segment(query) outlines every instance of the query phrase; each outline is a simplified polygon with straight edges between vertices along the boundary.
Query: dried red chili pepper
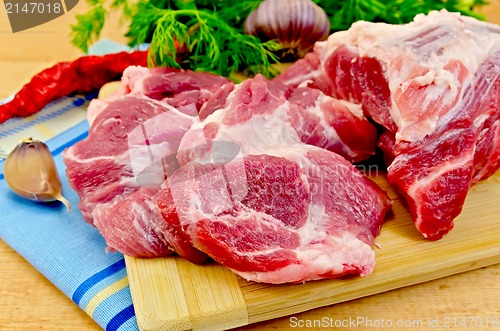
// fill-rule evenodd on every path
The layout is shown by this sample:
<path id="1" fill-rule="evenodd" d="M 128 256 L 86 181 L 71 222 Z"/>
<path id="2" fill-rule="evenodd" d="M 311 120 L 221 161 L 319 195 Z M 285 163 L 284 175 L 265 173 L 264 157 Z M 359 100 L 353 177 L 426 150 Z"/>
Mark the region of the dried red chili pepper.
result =
<path id="1" fill-rule="evenodd" d="M 0 106 L 0 124 L 13 117 L 23 117 L 31 115 L 39 111 L 50 102 L 58 98 L 74 93 L 88 93 L 98 89 L 107 83 L 120 77 L 124 70 L 129 66 L 134 65 L 147 66 L 147 51 L 137 51 L 133 52 L 123 52 L 99 56 L 91 55 L 81 57 L 71 62 L 60 62 L 53 66 L 42 71 L 36 75 L 14 96 L 13 100 Z"/>

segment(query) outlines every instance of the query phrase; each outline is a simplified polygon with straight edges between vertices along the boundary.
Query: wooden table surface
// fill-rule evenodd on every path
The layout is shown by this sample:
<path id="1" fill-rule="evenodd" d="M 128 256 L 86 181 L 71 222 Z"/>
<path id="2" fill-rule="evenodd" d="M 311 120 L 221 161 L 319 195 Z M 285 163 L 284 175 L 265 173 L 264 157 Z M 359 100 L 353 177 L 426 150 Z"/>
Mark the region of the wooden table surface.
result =
<path id="1" fill-rule="evenodd" d="M 500 264 L 489 267 L 381 294 L 307 312 L 254 325 L 245 327 L 240 329 L 276 330 L 297 329 L 300 325 L 296 321 L 325 320 L 334 321 L 332 325 L 349 322 L 354 319 L 363 318 L 374 325 L 390 325 L 389 321 L 393 323 L 393 327 L 372 327 L 377 330 L 403 329 L 395 326 L 397 320 L 417 327 L 404 329 L 431 329 L 427 326 L 429 320 L 438 321 L 440 326 L 434 330 L 447 329 L 500 330 L 500 321 L 493 327 L 491 321 L 500 320 Z M 0 330 L 100 330 L 99 326 L 77 306 L 17 253 L 0 240 Z M 82 53 L 69 43 L 69 25 L 74 22 L 74 15 L 88 10 L 83 0 L 76 7 L 65 15 L 38 27 L 22 32 L 12 34 L 3 5 L 0 9 L 0 99 L 7 97 L 14 92 L 30 79 L 32 75 L 58 61 L 75 59 Z M 123 43 L 123 30 L 116 17 L 111 16 L 102 36 Z M 492 0 L 488 6 L 482 9 L 486 14 L 489 21 L 500 23 L 500 0 Z M 461 327 L 459 323 L 465 319 L 467 323 L 467 327 Z M 473 326 L 480 321 L 484 322 L 482 328 Z M 443 323 L 448 320 L 452 324 L 447 328 Z M 350 326 L 344 329 L 361 329 Z M 487 328 L 486 321 L 490 322 Z"/>

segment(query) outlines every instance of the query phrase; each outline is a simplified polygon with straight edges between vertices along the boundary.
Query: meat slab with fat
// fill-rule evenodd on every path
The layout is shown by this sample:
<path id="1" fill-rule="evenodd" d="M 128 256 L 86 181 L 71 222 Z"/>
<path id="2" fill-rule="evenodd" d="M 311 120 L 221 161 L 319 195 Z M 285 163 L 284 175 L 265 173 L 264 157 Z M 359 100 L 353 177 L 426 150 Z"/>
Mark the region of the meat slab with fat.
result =
<path id="1" fill-rule="evenodd" d="M 194 124 L 183 140 L 178 157 L 179 163 L 183 165 L 193 158 L 192 153 L 197 153 L 209 147 L 210 142 L 206 140 L 206 136 L 211 140 L 224 140 L 227 135 L 231 141 L 237 141 L 239 146 L 249 152 L 256 148 L 285 146 L 291 142 L 301 142 L 323 148 L 339 154 L 351 162 L 363 161 L 375 154 L 377 135 L 376 127 L 364 117 L 361 107 L 352 103 L 327 96 L 317 89 L 307 88 L 290 88 L 280 83 L 267 80 L 258 74 L 255 78 L 249 79 L 238 85 L 226 85 L 202 106 L 200 116 L 204 121 Z"/>
<path id="2" fill-rule="evenodd" d="M 318 123 L 317 114 L 309 112 L 307 105 L 315 104 L 321 115 L 324 110 L 316 99 L 321 95 L 310 89 L 300 89 L 290 92 L 281 85 L 256 76 L 239 85 L 230 93 L 224 107 L 210 112 L 203 122 L 194 124 L 182 139 L 178 154 L 181 167 L 168 178 L 165 186 L 156 197 L 165 222 L 174 228 L 198 249 L 246 279 L 265 283 L 301 282 L 311 280 L 337 277 L 348 274 L 365 276 L 372 272 L 375 264 L 374 239 L 379 233 L 391 203 L 385 192 L 363 175 L 349 162 L 338 154 L 303 142 L 302 131 L 312 117 L 311 127 Z M 313 99 L 302 97 L 314 95 Z"/>
<path id="3" fill-rule="evenodd" d="M 339 155 L 317 147 L 302 144 L 279 150 L 270 150 L 262 154 L 239 155 L 228 162 L 194 160 L 179 169 L 167 180 L 168 184 L 157 196 L 157 203 L 167 223 L 180 231 L 194 246 L 247 280 L 270 283 L 300 282 L 317 279 L 334 278 L 349 274 L 365 276 L 371 274 L 375 266 L 374 239 L 378 234 L 391 204 L 384 192 Z"/>
<path id="4" fill-rule="evenodd" d="M 418 15 L 412 23 L 405 25 L 391 25 L 379 23 L 357 22 L 348 30 L 331 35 L 327 41 L 318 43 L 313 52 L 292 66 L 275 80 L 290 86 L 305 86 L 317 88 L 326 94 L 362 105 L 365 115 L 381 125 L 385 130 L 379 141 L 388 165 L 388 179 L 406 200 L 417 229 L 426 237 L 434 240 L 439 239 L 453 228 L 453 221 L 461 211 L 470 186 L 494 173 L 500 166 L 499 96 L 500 92 L 500 27 L 443 10 L 426 15 Z"/>
<path id="5" fill-rule="evenodd" d="M 180 141 L 185 133 L 198 118 L 198 109 L 210 95 L 229 80 L 214 75 L 167 69 L 150 69 L 130 66 L 125 72 L 121 90 L 102 102 L 98 101 L 94 105 L 89 120 L 91 124 L 88 137 L 69 148 L 63 154 L 68 180 L 80 197 L 79 207 L 85 221 L 95 226 L 106 240 L 109 247 L 131 256 L 149 257 L 162 256 L 178 251 L 189 256 L 191 260 L 200 262 L 206 259 L 206 255 L 193 248 L 191 244 L 185 245 L 183 238 L 173 231 L 164 231 L 154 228 L 152 219 L 159 217 L 153 198 L 168 175 L 174 172 L 178 167 L 176 155 Z"/>
<path id="6" fill-rule="evenodd" d="M 194 263 L 202 263 L 210 257 L 248 279 L 272 283 L 297 282 L 348 275 L 368 275 L 374 270 L 375 256 L 372 245 L 392 204 L 387 195 L 349 162 L 369 158 L 376 146 L 376 129 L 364 117 L 360 107 L 325 95 L 317 89 L 288 87 L 259 76 L 237 85 L 224 79 L 212 79 L 211 75 L 165 69 L 135 68 L 125 71 L 121 90 L 103 101 L 94 104 L 89 120 L 91 124 L 88 138 L 64 151 L 68 179 L 80 197 L 80 209 L 85 220 L 97 227 L 110 247 L 130 256 L 153 257 L 175 253 Z"/>
<path id="7" fill-rule="evenodd" d="M 208 98 L 221 87 L 226 84 L 233 84 L 224 77 L 169 68 L 148 68 L 136 66 L 132 66 L 124 70 L 120 84 L 120 88 L 105 98 L 93 99 L 89 105 L 87 113 L 87 119 L 91 125 L 98 114 L 108 106 L 112 102 L 125 95 L 131 95 L 141 97 L 145 97 L 163 102 L 180 109 L 184 107 L 192 108 L 194 105 L 198 111 Z"/>

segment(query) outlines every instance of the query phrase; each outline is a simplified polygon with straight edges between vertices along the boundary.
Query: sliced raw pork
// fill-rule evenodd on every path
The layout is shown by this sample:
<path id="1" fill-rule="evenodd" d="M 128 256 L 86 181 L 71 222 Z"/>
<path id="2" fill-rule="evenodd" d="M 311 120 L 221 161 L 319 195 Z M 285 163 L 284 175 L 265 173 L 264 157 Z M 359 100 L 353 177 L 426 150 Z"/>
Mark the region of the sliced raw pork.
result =
<path id="1" fill-rule="evenodd" d="M 102 111 L 112 102 L 125 95 L 131 95 L 141 97 L 146 97 L 165 102 L 172 106 L 180 109 L 194 105 L 199 110 L 209 97 L 221 87 L 226 84 L 233 84 L 224 77 L 190 71 L 183 71 L 171 68 L 149 68 L 137 66 L 130 66 L 124 70 L 120 84 L 120 88 L 103 99 L 93 99 L 89 105 L 87 113 L 87 119 L 91 125 L 98 114 Z"/>
<path id="2" fill-rule="evenodd" d="M 392 204 L 384 191 L 363 175 L 349 162 L 338 154 L 302 142 L 300 136 L 303 113 L 295 109 L 292 102 L 283 97 L 280 86 L 258 77 L 240 84 L 230 95 L 224 107 L 214 111 L 203 121 L 194 125 L 183 137 L 178 155 L 181 167 L 167 179 L 166 185 L 157 196 L 157 203 L 165 221 L 179 232 L 198 249 L 246 279 L 265 283 L 285 283 L 337 277 L 348 274 L 366 276 L 374 270 L 375 256 L 372 246 Z M 297 93 L 309 95 L 310 89 L 298 89 Z"/>
<path id="3" fill-rule="evenodd" d="M 318 90 L 310 88 L 290 88 L 280 83 L 266 80 L 263 76 L 257 75 L 254 79 L 249 79 L 238 85 L 225 85 L 200 109 L 200 117 L 203 121 L 194 125 L 183 140 L 178 156 L 179 164 L 184 165 L 199 153 L 203 153 L 204 149 L 209 148 L 210 140 L 224 140 L 227 135 L 231 141 L 236 141 L 248 153 L 264 144 L 267 148 L 285 146 L 291 143 L 302 142 L 329 150 L 341 155 L 351 162 L 357 162 L 367 159 L 375 153 L 377 137 L 377 129 L 364 116 L 360 106 L 327 96 Z"/>
<path id="4" fill-rule="evenodd" d="M 331 35 L 327 41 L 318 43 L 313 52 L 292 66 L 275 80 L 290 86 L 307 86 L 317 88 L 326 94 L 362 105 L 365 115 L 385 127 L 385 132 L 378 143 L 384 151 L 388 169 L 388 179 L 406 200 L 417 228 L 427 239 L 439 239 L 453 228 L 453 220 L 461 211 L 470 186 L 494 173 L 500 165 L 499 97 L 500 93 L 500 27 L 443 10 L 426 15 L 418 15 L 412 23 L 405 25 L 357 22 L 349 30 Z"/>
<path id="5" fill-rule="evenodd" d="M 145 70 L 133 67 L 125 76 L 122 91 L 107 100 L 108 104 L 94 112 L 88 138 L 76 144 L 64 152 L 68 179 L 80 197 L 80 208 L 85 220 L 97 227 L 110 247 L 130 256 L 153 257 L 176 253 L 194 263 L 203 263 L 209 256 L 248 279 L 272 283 L 297 282 L 348 275 L 368 275 L 373 271 L 375 255 L 372 247 L 391 204 L 385 192 L 364 176 L 345 158 L 324 148 L 337 150 L 351 160 L 364 159 L 374 153 L 375 128 L 362 116 L 360 107 L 328 97 L 318 90 L 307 88 L 292 89 L 259 76 L 238 85 L 215 79 L 212 92 L 204 75 L 178 71 L 170 77 L 169 71 Z M 371 144 L 360 144 L 352 137 L 357 134 Z M 201 75 L 196 81 L 192 75 Z"/>
<path id="6" fill-rule="evenodd" d="M 365 276 L 372 273 L 375 263 L 375 254 L 372 247 L 391 205 L 387 195 L 375 184 L 356 170 L 353 165 L 337 154 L 312 146 L 301 144 L 269 151 L 265 154 L 238 156 L 227 162 L 195 160 L 180 168 L 167 180 L 168 186 L 158 193 L 157 203 L 167 223 L 180 230 L 194 246 L 247 280 L 270 283 L 300 282 L 318 279 L 333 278 L 348 274 Z"/>
<path id="7" fill-rule="evenodd" d="M 227 80 L 213 75 L 183 71 L 164 69 L 150 70 L 146 68 L 133 67 L 126 70 L 123 86 L 132 86 L 129 90 L 115 94 L 102 109 L 98 109 L 93 115 L 88 137 L 69 148 L 63 153 L 68 180 L 80 197 L 79 207 L 82 213 L 84 220 L 98 228 L 110 247 L 127 255 L 145 257 L 162 256 L 177 251 L 189 256 L 191 260 L 201 262 L 206 256 L 189 245 L 185 244 L 183 238 L 177 235 L 174 230 L 168 233 L 155 228 L 151 220 L 158 216 L 153 197 L 168 176 L 178 168 L 176 154 L 181 139 L 185 133 L 198 118 L 198 111 L 201 104 Z M 164 92 L 161 96 L 158 91 L 162 89 Z M 213 86 L 208 85 L 212 79 Z"/>

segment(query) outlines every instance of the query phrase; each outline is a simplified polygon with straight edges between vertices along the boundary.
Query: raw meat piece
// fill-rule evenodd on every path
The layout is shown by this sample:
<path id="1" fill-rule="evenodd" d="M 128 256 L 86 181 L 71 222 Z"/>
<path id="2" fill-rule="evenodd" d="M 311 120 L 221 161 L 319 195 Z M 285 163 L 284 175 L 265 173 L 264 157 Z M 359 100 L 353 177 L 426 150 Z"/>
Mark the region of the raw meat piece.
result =
<path id="1" fill-rule="evenodd" d="M 236 141 L 249 154 L 256 148 L 260 149 L 288 145 L 300 141 L 336 152 L 352 162 L 365 160 L 375 153 L 377 134 L 376 128 L 364 118 L 361 108 L 349 102 L 339 100 L 326 96 L 317 89 L 305 88 L 290 89 L 280 83 L 268 81 L 259 74 L 254 79 L 249 79 L 238 85 L 225 85 L 201 108 L 200 115 L 204 120 L 194 125 L 183 140 L 178 156 L 179 164 L 184 165 L 210 146 L 206 139 L 217 140 L 224 140 L 227 135 L 231 141 Z"/>
<path id="2" fill-rule="evenodd" d="M 295 88 L 288 100 L 291 115 L 290 120 L 302 142 L 329 150 L 342 156 L 352 163 L 363 161 L 375 154 L 376 144 L 378 135 L 376 127 L 366 119 L 360 106 L 346 101 L 326 96 L 317 89 L 305 88 Z"/>
<path id="3" fill-rule="evenodd" d="M 198 118 L 198 108 L 212 92 L 218 89 L 223 81 L 229 82 L 223 78 L 215 78 L 211 93 L 207 82 L 216 76 L 208 74 L 181 72 L 177 71 L 170 85 L 164 81 L 166 76 L 170 77 L 170 71 L 165 69 L 148 70 L 147 68 L 134 67 L 126 70 L 125 86 L 132 85 L 133 89 L 123 92 L 118 92 L 108 100 L 104 108 L 96 111 L 93 115 L 88 138 L 67 149 L 63 154 L 68 180 L 80 197 L 79 206 L 85 221 L 97 227 L 109 246 L 127 255 L 147 257 L 168 255 L 174 250 L 188 257 L 193 261 L 200 262 L 206 259 L 206 255 L 195 249 L 174 232 L 168 233 L 155 228 L 151 219 L 157 218 L 153 197 L 168 176 L 178 168 L 176 154 L 181 139 L 185 133 Z M 143 87 L 159 90 L 158 84 L 162 84 L 169 95 L 161 100 L 150 99 L 151 90 Z M 156 75 L 160 77 L 157 85 L 144 83 Z M 186 79 L 185 84 L 173 83 L 182 78 Z"/>
<path id="4" fill-rule="evenodd" d="M 155 186 L 159 187 L 164 180 L 163 169 L 159 172 L 154 161 L 164 159 L 176 153 L 181 139 L 185 132 L 190 128 L 196 117 L 189 114 L 183 114 L 172 107 L 150 99 L 131 96 L 125 96 L 111 104 L 97 117 L 90 129 L 88 138 L 76 144 L 64 151 L 64 160 L 67 167 L 67 175 L 70 183 L 80 196 L 79 206 L 85 220 L 89 223 L 93 223 L 92 211 L 100 204 L 111 202 L 117 197 L 121 197 L 135 191 L 143 185 Z M 172 169 L 178 168 L 175 164 L 175 157 L 172 157 Z M 170 125 L 166 129 L 165 125 L 168 121 Z M 155 157 L 152 161 L 149 152 Z M 148 169 L 144 167 L 154 165 Z"/>
<path id="5" fill-rule="evenodd" d="M 170 68 L 149 68 L 137 66 L 130 66 L 124 70 L 122 77 L 120 88 L 105 99 L 93 99 L 89 105 L 88 110 L 87 119 L 91 125 L 98 114 L 102 111 L 112 102 L 125 95 L 144 96 L 157 100 L 161 100 L 177 108 L 181 108 L 187 106 L 196 105 L 198 110 L 212 94 L 225 84 L 232 83 L 223 77 L 209 74 L 190 71 L 186 71 Z"/>
<path id="6" fill-rule="evenodd" d="M 63 155 L 66 166 L 67 178 L 80 197 L 79 207 L 85 221 L 97 227 L 110 247 L 130 256 L 150 256 L 165 255 L 170 252 L 171 244 L 156 235 L 148 219 L 154 215 L 144 205 L 137 201 L 137 208 L 132 205 L 133 201 L 122 201 L 144 186 L 157 189 L 165 179 L 162 164 L 156 161 L 166 159 L 176 152 L 181 138 L 194 121 L 195 117 L 180 113 L 174 108 L 154 100 L 129 96 L 125 96 L 110 104 L 94 121 L 87 139 L 79 142 L 66 150 Z M 173 156 L 169 166 L 172 170 L 178 167 Z M 131 209 L 122 209 L 116 206 L 131 206 Z M 124 214 L 130 214 L 127 218 L 115 218 Z M 170 122 L 169 130 L 165 128 L 165 122 Z M 155 158 L 151 161 L 149 152 Z M 143 240 L 146 232 L 148 239 Z M 146 132 L 148 139 L 143 139 Z M 170 139 L 164 139 L 167 134 Z"/>
<path id="7" fill-rule="evenodd" d="M 307 86 L 317 88 L 329 95 L 361 104 L 366 115 L 386 129 L 379 142 L 384 151 L 388 167 L 388 179 L 406 200 L 417 228 L 426 238 L 438 240 L 453 228 L 453 219 L 461 212 L 469 187 L 494 173 L 500 166 L 499 140 L 500 46 L 500 27 L 443 10 L 416 17 L 414 22 L 405 25 L 359 22 L 346 31 L 333 34 L 327 41 L 318 43 L 313 51 L 275 80 L 291 86 Z"/>
<path id="8" fill-rule="evenodd" d="M 164 222 L 158 208 L 154 202 L 160 188 L 152 188 L 140 187 L 138 190 L 113 204 L 98 204 L 93 212 L 94 224 L 106 240 L 107 244 L 117 250 L 131 256 L 148 257 L 154 257 L 170 255 L 174 252 L 194 263 L 201 264 L 207 260 L 207 255 L 194 248 L 190 242 L 186 241 L 183 235 L 175 228 L 169 224 Z M 162 228 L 155 228 L 159 223 Z"/>
<path id="9" fill-rule="evenodd" d="M 167 186 L 158 193 L 157 203 L 166 221 L 181 231 L 194 246 L 244 278 L 253 281 L 271 283 L 301 282 L 311 280 L 337 277 L 348 274 L 365 276 L 372 273 L 375 262 L 375 254 L 371 248 L 391 205 L 387 195 L 376 185 L 357 171 L 354 166 L 339 155 L 317 147 L 299 143 L 295 145 L 267 150 L 265 154 L 243 156 L 241 152 L 229 161 L 212 150 L 211 158 L 192 161 L 183 166 L 167 179 Z"/>
<path id="10" fill-rule="evenodd" d="M 194 124 L 182 139 L 178 154 L 180 168 L 166 180 L 166 184 L 157 196 L 157 203 L 165 220 L 197 248 L 246 279 L 270 283 L 300 282 L 309 280 L 338 277 L 346 274 L 367 275 L 373 271 L 375 255 L 371 248 L 392 203 L 384 192 L 343 157 L 324 149 L 303 143 L 298 134 L 308 119 L 296 108 L 308 103 L 309 99 L 291 95 L 287 101 L 280 85 L 269 83 L 260 76 L 242 83 L 230 94 L 224 108 L 213 111 L 203 122 Z M 297 89 L 299 95 L 320 95 L 310 89 Z"/>
<path id="11" fill-rule="evenodd" d="M 126 94 L 143 95 L 156 100 L 160 100 L 178 108 L 195 104 L 198 111 L 208 98 L 224 84 L 230 83 L 226 78 L 219 76 L 206 73 L 180 70 L 171 68 L 153 68 L 135 67 L 133 66 L 125 69 L 122 81 L 122 88 Z"/>

